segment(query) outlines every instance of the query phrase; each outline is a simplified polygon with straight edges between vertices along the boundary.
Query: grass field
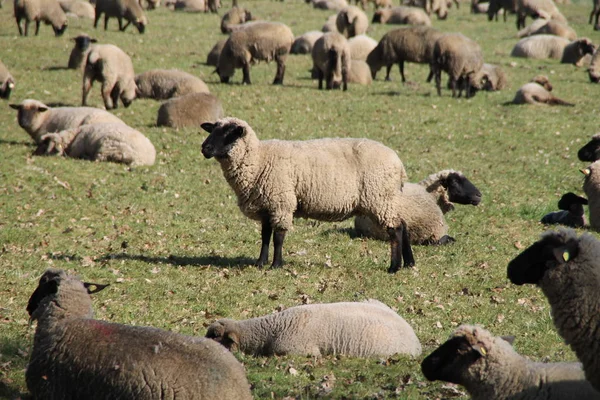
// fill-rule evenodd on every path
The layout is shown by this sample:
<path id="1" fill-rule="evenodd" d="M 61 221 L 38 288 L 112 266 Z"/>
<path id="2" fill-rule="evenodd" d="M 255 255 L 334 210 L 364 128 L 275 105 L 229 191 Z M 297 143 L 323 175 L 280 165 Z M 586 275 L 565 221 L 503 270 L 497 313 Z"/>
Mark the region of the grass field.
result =
<path id="1" fill-rule="evenodd" d="M 467 398 L 462 388 L 427 382 L 420 371 L 420 361 L 462 323 L 478 323 L 499 335 L 516 334 L 516 350 L 534 360 L 555 361 L 576 359 L 554 330 L 546 300 L 536 287 L 513 287 L 506 278 L 506 264 L 545 229 L 538 221 L 544 213 L 554 209 L 561 194 L 570 191 L 581 194 L 582 177 L 576 152 L 598 128 L 598 86 L 590 84 L 585 69 L 550 61 L 530 61 L 508 57 L 517 40 L 514 15 L 506 22 L 488 22 L 485 15 L 471 15 L 465 2 L 458 11 L 453 7 L 447 20 L 433 22 L 442 31 L 460 31 L 482 44 L 486 61 L 503 66 L 510 83 L 506 91 L 479 94 L 472 99 L 452 99 L 446 89 L 440 98 L 426 81 L 427 66 L 408 64 L 405 69 L 410 84 L 402 85 L 395 67 L 392 82 L 378 80 L 368 87 L 350 86 L 348 91 L 319 91 L 308 71 L 312 64 L 309 56 L 289 56 L 283 87 L 271 87 L 276 65 L 259 64 L 251 69 L 252 86 L 241 86 L 241 71 L 225 86 L 204 62 L 208 51 L 221 36 L 218 16 L 174 13 L 164 8 L 147 13 L 150 21 L 146 34 L 139 36 L 131 26 L 126 33 L 118 33 L 116 21 L 111 20 L 108 31 L 94 30 L 90 20 L 71 20 L 65 36 L 55 39 L 49 26 L 42 26 L 38 37 L 19 38 L 10 0 L 0 10 L 0 59 L 10 68 L 18 83 L 10 102 L 33 98 L 49 103 L 81 104 L 81 73 L 65 69 L 74 36 L 80 32 L 92 33 L 101 43 L 114 43 L 131 55 L 137 73 L 152 68 L 180 68 L 203 78 L 223 103 L 226 114 L 247 120 L 261 138 L 304 139 L 327 137 L 366 137 L 377 140 L 398 151 L 412 182 L 445 168 L 460 170 L 484 193 L 479 207 L 461 206 L 446 216 L 456 243 L 447 247 L 414 247 L 417 267 L 388 275 L 389 251 L 387 243 L 352 237 L 352 221 L 331 224 L 298 219 L 284 246 L 285 267 L 277 270 L 259 269 L 252 265 L 259 252 L 260 226 L 242 215 L 216 161 L 204 159 L 199 149 L 206 134 L 200 129 L 173 130 L 154 127 L 159 103 L 144 99 L 114 113 L 150 138 L 158 152 L 154 167 L 130 169 L 122 165 L 31 155 L 34 148 L 27 134 L 18 127 L 14 111 L 4 101 L 0 124 L 0 398 L 15 398 L 26 392 L 24 373 L 33 337 L 25 307 L 41 273 L 49 266 L 72 270 L 91 282 L 111 283 L 110 287 L 95 296 L 96 318 L 109 321 L 153 326 L 191 335 L 204 335 L 207 325 L 219 317 L 250 318 L 300 304 L 376 298 L 391 306 L 411 323 L 425 348 L 422 358 L 371 359 L 286 357 L 258 358 L 235 354 L 245 364 L 255 398 L 418 399 Z M 299 0 L 273 1 L 242 1 L 258 18 L 286 22 L 296 35 L 321 27 L 331 12 L 315 10 Z M 504 106 L 522 84 L 538 73 L 549 75 L 558 97 L 577 104 L 572 108 Z M 585 2 L 560 7 L 578 33 L 600 44 L 600 35 L 586 23 L 592 5 Z M 377 40 L 393 26 L 374 25 L 368 34 Z M 98 83 L 90 96 L 92 106 L 102 107 Z"/>

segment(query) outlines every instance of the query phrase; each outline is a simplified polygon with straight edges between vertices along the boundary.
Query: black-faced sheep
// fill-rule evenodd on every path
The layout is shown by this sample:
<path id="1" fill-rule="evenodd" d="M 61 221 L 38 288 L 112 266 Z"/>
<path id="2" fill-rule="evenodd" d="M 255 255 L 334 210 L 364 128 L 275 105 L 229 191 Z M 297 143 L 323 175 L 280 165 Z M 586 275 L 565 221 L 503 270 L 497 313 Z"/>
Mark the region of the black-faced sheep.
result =
<path id="1" fill-rule="evenodd" d="M 326 83 L 326 89 L 330 89 L 342 87 L 343 90 L 347 90 L 348 75 L 351 68 L 351 51 L 348 42 L 344 36 L 336 32 L 327 32 L 320 38 L 315 43 L 312 50 L 313 68 L 317 75 L 319 82 L 319 89 L 323 89 L 323 79 Z"/>
<path id="2" fill-rule="evenodd" d="M 498 22 L 498 15 L 501 9 L 503 11 L 503 16 L 504 22 L 506 22 L 508 13 L 517 13 L 517 0 L 489 0 L 487 12 L 489 22 L 494 19 Z"/>
<path id="3" fill-rule="evenodd" d="M 585 176 L 583 187 L 583 189 L 588 199 L 589 207 L 588 206 L 590 217 L 590 225 L 592 229 L 600 231 L 600 161 L 596 161 L 586 168 L 582 169 L 581 171 Z"/>
<path id="4" fill-rule="evenodd" d="M 366 215 L 376 220 L 378 224 L 387 228 L 391 245 L 391 259 L 390 272 L 395 272 L 401 267 L 403 257 L 406 266 L 415 265 L 405 223 L 401 214 L 400 190 L 407 177 L 404 166 L 394 151 L 377 142 L 366 139 L 325 139 L 305 141 L 284 141 L 280 140 L 260 141 L 250 126 L 244 121 L 234 118 L 224 118 L 213 124 L 203 124 L 202 128 L 210 133 L 202 146 L 202 153 L 207 158 L 215 157 L 221 165 L 224 176 L 238 197 L 238 206 L 246 216 L 262 223 L 261 236 L 262 240 L 261 251 L 257 264 L 261 266 L 267 263 L 270 240 L 272 234 L 275 248 L 272 268 L 283 265 L 282 246 L 287 231 L 292 228 L 294 216 L 327 221 L 340 221 L 356 215 Z"/>
<path id="5" fill-rule="evenodd" d="M 223 34 L 231 33 L 235 26 L 251 21 L 253 18 L 251 12 L 248 10 L 237 6 L 225 13 L 221 20 L 221 30 Z"/>
<path id="6" fill-rule="evenodd" d="M 560 59 L 562 63 L 574 64 L 580 66 L 587 54 L 593 54 L 595 50 L 594 44 L 587 38 L 581 38 L 570 42 L 568 39 L 553 35 L 543 34 L 522 38 L 514 47 L 510 56 L 527 58 L 542 59 L 551 58 L 556 59 Z"/>
<path id="7" fill-rule="evenodd" d="M 110 17 L 116 17 L 118 21 L 120 31 L 124 31 L 132 22 L 139 32 L 139 33 L 143 34 L 148 23 L 148 21 L 142 9 L 137 0 L 96 0 L 94 27 L 95 29 L 101 16 L 104 13 L 104 30 L 107 30 L 108 21 Z M 123 18 L 128 22 L 123 26 Z"/>
<path id="8" fill-rule="evenodd" d="M 208 86 L 199 78 L 186 72 L 178 70 L 153 69 L 142 73 L 135 76 L 136 92 L 136 97 L 141 98 L 149 98 L 157 100 L 164 100 L 192 93 L 210 93 Z"/>
<path id="9" fill-rule="evenodd" d="M 174 128 L 197 127 L 206 122 L 214 122 L 223 117 L 224 113 L 220 100 L 211 94 L 205 93 L 192 93 L 187 95 L 171 99 L 163 103 L 158 110 L 157 122 L 157 126 L 165 126 Z"/>
<path id="10" fill-rule="evenodd" d="M 431 26 L 431 21 L 428 15 L 423 9 L 416 7 L 411 7 L 401 6 L 388 9 L 381 9 L 376 11 L 372 19 L 372 23 L 391 24 L 425 25 L 427 26 Z"/>
<path id="11" fill-rule="evenodd" d="M 598 134 L 593 135 L 590 141 L 585 145 L 578 151 L 578 156 L 579 160 L 584 161 L 594 162 L 600 159 L 600 133 L 596 133 Z"/>
<path id="12" fill-rule="evenodd" d="M 322 35 L 323 37 L 323 32 L 319 31 L 309 31 L 295 38 L 290 51 L 291 54 L 311 54 L 314 44 Z"/>
<path id="13" fill-rule="evenodd" d="M 545 215 L 542 218 L 540 222 L 546 224 L 559 224 L 571 227 L 582 227 L 587 225 L 587 221 L 583 205 L 588 205 L 588 200 L 571 192 L 569 192 L 562 196 L 558 203 L 558 207 L 561 211 L 552 212 Z"/>
<path id="14" fill-rule="evenodd" d="M 222 39 L 215 44 L 207 56 L 206 65 L 211 66 L 217 67 L 220 54 L 227 40 L 228 39 Z"/>
<path id="15" fill-rule="evenodd" d="M 548 20 L 556 20 L 560 22 L 567 23 L 566 19 L 559 10 L 552 0 L 517 0 L 517 28 L 518 30 L 525 27 L 526 16 L 530 16 L 534 18 L 542 18 Z"/>
<path id="16" fill-rule="evenodd" d="M 8 69 L 0 60 L 0 98 L 9 100 L 11 93 L 15 86 L 15 80 L 8 70 Z"/>
<path id="17" fill-rule="evenodd" d="M 368 19 L 366 14 L 356 6 L 348 6 L 339 11 L 336 20 L 336 25 L 338 32 L 348 38 L 350 38 L 358 35 L 362 35 L 366 33 L 368 26 Z"/>
<path id="18" fill-rule="evenodd" d="M 98 41 L 86 34 L 82 34 L 72 39 L 75 41 L 75 45 L 70 54 L 68 65 L 68 69 L 79 69 L 85 66 L 85 62 L 88 54 L 91 49 L 92 44 Z"/>
<path id="19" fill-rule="evenodd" d="M 600 25 L 599 27 L 598 22 L 600 15 L 600 2 L 597 0 L 593 0 L 593 8 L 590 14 L 589 21 L 590 25 L 595 17 L 594 27 L 594 30 L 600 30 Z"/>
<path id="20" fill-rule="evenodd" d="M 554 20 L 547 21 L 541 18 L 533 21 L 532 24 L 518 32 L 517 37 L 522 38 L 527 36 L 547 34 L 562 37 L 571 41 L 577 40 L 577 34 L 573 28 L 562 22 Z"/>
<path id="21" fill-rule="evenodd" d="M 532 79 L 532 81 L 520 87 L 511 103 L 514 104 L 529 104 L 540 105 L 540 104 L 555 105 L 572 106 L 574 105 L 556 97 L 551 93 L 552 87 L 547 77 L 542 75 L 538 75 Z"/>
<path id="22" fill-rule="evenodd" d="M 36 26 L 35 35 L 37 36 L 39 32 L 39 27 L 41 22 L 52 25 L 55 36 L 61 36 L 67 28 L 68 24 L 66 15 L 60 6 L 57 0 L 15 0 L 14 5 L 14 14 L 20 36 L 27 36 L 30 21 L 35 21 Z M 21 19 L 25 19 L 25 25 L 23 31 L 21 24 Z"/>
<path id="23" fill-rule="evenodd" d="M 600 82 L 600 51 L 598 48 L 594 53 L 592 57 L 588 71 L 589 78 L 592 83 L 596 83 Z"/>

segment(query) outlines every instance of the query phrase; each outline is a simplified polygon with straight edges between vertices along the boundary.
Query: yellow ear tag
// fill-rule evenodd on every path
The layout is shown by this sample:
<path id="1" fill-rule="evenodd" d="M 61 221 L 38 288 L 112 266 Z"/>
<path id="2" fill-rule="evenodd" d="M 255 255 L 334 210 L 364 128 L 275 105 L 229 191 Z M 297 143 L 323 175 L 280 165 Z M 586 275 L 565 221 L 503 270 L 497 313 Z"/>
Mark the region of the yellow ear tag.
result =
<path id="1" fill-rule="evenodd" d="M 487 355 L 487 353 L 484 347 L 480 347 L 480 349 L 479 350 L 482 355 L 485 356 Z"/>
<path id="2" fill-rule="evenodd" d="M 590 175 L 591 171 L 589 168 L 584 168 L 586 169 L 581 169 L 580 172 L 584 174 L 586 176 Z"/>
<path id="3" fill-rule="evenodd" d="M 568 251 L 564 251 L 562 256 L 564 261 L 567 262 L 569 261 L 570 257 L 570 255 Z"/>

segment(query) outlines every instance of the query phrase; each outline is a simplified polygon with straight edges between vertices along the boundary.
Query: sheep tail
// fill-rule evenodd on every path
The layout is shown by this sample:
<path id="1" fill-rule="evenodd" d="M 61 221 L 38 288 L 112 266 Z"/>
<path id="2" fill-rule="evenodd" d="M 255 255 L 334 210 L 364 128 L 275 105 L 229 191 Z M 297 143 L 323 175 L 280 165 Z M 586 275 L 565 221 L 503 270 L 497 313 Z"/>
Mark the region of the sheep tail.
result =
<path id="1" fill-rule="evenodd" d="M 557 105 L 573 107 L 575 106 L 575 104 L 567 102 L 558 98 L 554 97 L 553 97 L 548 100 L 547 104 L 552 105 Z"/>

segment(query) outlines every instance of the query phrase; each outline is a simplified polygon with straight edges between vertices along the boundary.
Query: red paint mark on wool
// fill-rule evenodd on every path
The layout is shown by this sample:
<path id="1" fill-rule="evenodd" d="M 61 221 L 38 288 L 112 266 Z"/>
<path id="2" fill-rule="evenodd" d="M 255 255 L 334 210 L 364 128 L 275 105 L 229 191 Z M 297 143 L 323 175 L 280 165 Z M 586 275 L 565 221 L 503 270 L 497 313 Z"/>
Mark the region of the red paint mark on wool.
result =
<path id="1" fill-rule="evenodd" d="M 101 321 L 92 320 L 90 323 L 91 327 L 96 330 L 100 334 L 106 337 L 110 337 L 113 333 L 114 332 L 114 328 L 109 324 L 105 323 Z"/>

